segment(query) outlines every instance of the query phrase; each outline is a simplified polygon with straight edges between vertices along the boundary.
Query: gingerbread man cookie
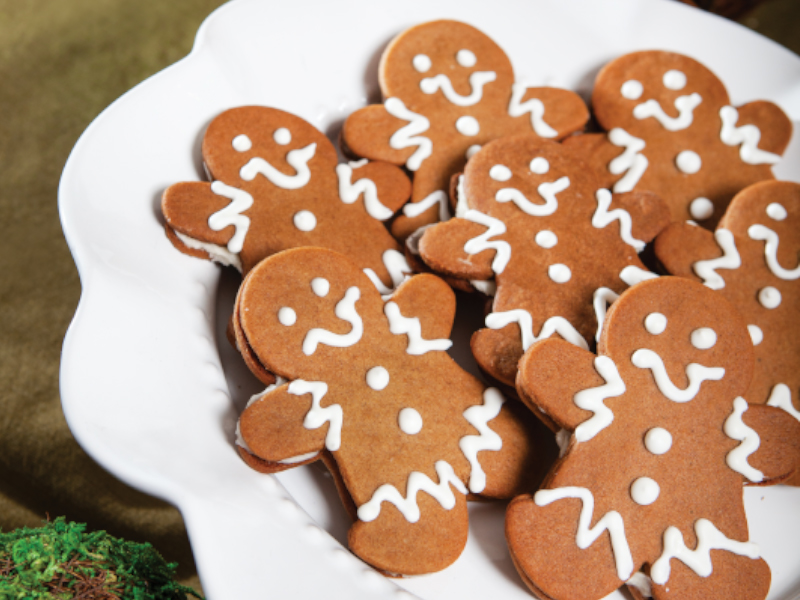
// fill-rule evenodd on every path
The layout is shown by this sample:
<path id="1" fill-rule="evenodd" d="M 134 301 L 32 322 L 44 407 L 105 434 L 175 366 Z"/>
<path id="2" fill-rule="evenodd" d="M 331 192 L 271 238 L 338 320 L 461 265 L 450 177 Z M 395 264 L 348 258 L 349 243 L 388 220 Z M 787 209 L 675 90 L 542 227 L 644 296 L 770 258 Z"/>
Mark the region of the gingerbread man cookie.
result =
<path id="1" fill-rule="evenodd" d="M 514 563 L 528 586 L 543 600 L 590 600 L 602 598 L 625 583 L 648 578 L 653 598 L 729 598 L 762 600 L 770 586 L 770 570 L 749 536 L 742 495 L 742 483 L 773 484 L 784 480 L 800 468 L 800 423 L 777 408 L 749 404 L 740 396 L 748 389 L 753 363 L 752 345 L 745 324 L 731 304 L 704 286 L 686 279 L 666 277 L 644 282 L 624 292 L 609 310 L 596 355 L 558 340 L 545 340 L 534 345 L 521 361 L 517 388 L 530 407 L 563 430 L 564 452 L 537 493 L 516 498 L 507 511 L 506 533 Z"/>
<path id="2" fill-rule="evenodd" d="M 731 106 L 727 91 L 717 76 L 702 64 L 684 55 L 663 51 L 644 51 L 625 55 L 609 63 L 598 74 L 592 96 L 593 111 L 599 124 L 608 132 L 567 140 L 586 156 L 587 160 L 603 171 L 606 178 L 604 185 L 617 191 L 648 190 L 659 194 L 669 204 L 673 220 L 693 219 L 713 229 L 736 192 L 753 183 L 774 178 L 771 168 L 780 158 L 791 138 L 792 123 L 777 105 L 766 101 L 754 101 L 738 107 Z"/>
<path id="3" fill-rule="evenodd" d="M 800 303 L 800 184 L 780 181 L 756 183 L 735 196 L 714 233 L 687 223 L 673 223 L 659 235 L 654 245 L 657 258 L 669 273 L 700 281 L 726 298 L 737 308 L 747 322 L 756 356 L 756 364 L 753 380 L 745 396 L 750 403 L 765 403 L 783 408 L 800 420 Z"/>
<path id="4" fill-rule="evenodd" d="M 476 28 L 461 22 L 441 20 L 415 26 L 398 35 L 385 50 L 380 64 L 379 81 L 385 102 L 358 110 L 345 121 L 341 141 L 346 151 L 355 155 L 406 166 L 414 175 L 412 200 L 393 223 L 392 231 L 398 239 L 404 239 L 420 226 L 449 218 L 448 189 L 451 176 L 462 170 L 467 158 L 488 141 L 511 134 L 531 131 L 544 138 L 560 139 L 583 128 L 588 119 L 588 110 L 579 96 L 566 90 L 546 87 L 529 88 L 515 81 L 511 63 L 501 48 Z"/>
<path id="5" fill-rule="evenodd" d="M 496 288 L 491 314 L 486 318 L 487 329 L 478 330 L 472 338 L 472 350 L 481 368 L 495 378 L 513 387 L 519 358 L 535 340 L 556 334 L 584 348 L 595 341 L 598 324 L 602 322 L 606 307 L 621 291 L 643 278 L 656 276 L 645 269 L 637 254 L 669 222 L 668 209 L 658 197 L 650 193 L 611 194 L 568 147 L 527 134 L 490 142 L 468 162 L 460 185 L 457 218 L 427 228 L 419 241 L 420 256 L 433 271 L 464 280 L 473 280 L 478 288 L 491 292 L 492 283 Z"/>
<path id="6" fill-rule="evenodd" d="M 389 233 L 382 221 L 389 219 L 410 196 L 410 182 L 400 168 L 386 163 L 361 161 L 357 163 L 339 164 L 335 148 L 321 132 L 299 117 L 275 108 L 248 106 L 227 110 L 212 121 L 205 134 L 202 146 L 203 159 L 211 182 L 183 182 L 169 187 L 163 195 L 162 206 L 169 238 L 178 249 L 195 256 L 233 265 L 245 274 L 262 259 L 282 250 L 304 246 L 320 246 L 344 253 L 370 273 L 371 278 L 385 294 L 410 271 L 397 243 Z"/>
<path id="7" fill-rule="evenodd" d="M 461 369 L 445 352 L 452 344 L 448 338 L 455 313 L 455 297 L 448 285 L 433 275 L 419 275 L 406 280 L 386 303 L 360 269 L 339 254 L 319 248 L 300 248 L 271 256 L 251 271 L 240 290 L 240 323 L 249 345 L 267 369 L 284 379 L 255 399 L 241 415 L 239 448 L 247 463 L 267 473 L 312 461 L 324 454 L 337 482 L 345 504 L 356 521 L 349 532 L 349 545 L 355 554 L 383 571 L 396 574 L 416 574 L 440 570 L 455 561 L 465 544 L 468 526 L 467 493 L 500 499 L 514 494 L 538 471 L 536 447 L 525 422 L 512 412 L 497 389 L 489 388 Z"/>

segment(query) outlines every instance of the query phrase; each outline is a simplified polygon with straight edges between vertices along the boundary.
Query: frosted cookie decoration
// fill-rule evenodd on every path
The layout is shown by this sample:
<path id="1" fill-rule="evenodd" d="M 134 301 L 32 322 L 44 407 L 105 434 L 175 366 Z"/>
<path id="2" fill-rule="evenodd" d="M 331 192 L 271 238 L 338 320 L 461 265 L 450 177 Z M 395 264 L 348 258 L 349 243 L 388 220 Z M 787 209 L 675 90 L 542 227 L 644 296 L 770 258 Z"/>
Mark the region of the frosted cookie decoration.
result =
<path id="1" fill-rule="evenodd" d="M 566 143 L 579 148 L 588 161 L 602 172 L 605 186 L 615 191 L 648 190 L 660 195 L 669 205 L 673 221 L 691 219 L 710 229 L 716 226 L 736 192 L 758 181 L 774 179 L 771 167 L 779 161 L 791 137 L 792 123 L 777 105 L 766 101 L 754 101 L 734 108 L 722 82 L 704 65 L 684 55 L 663 51 L 645 51 L 624 55 L 609 63 L 598 74 L 592 96 L 592 104 L 598 124 L 609 133 L 570 138 Z"/>
<path id="2" fill-rule="evenodd" d="M 764 600 L 770 587 L 770 570 L 749 534 L 743 505 L 742 484 L 768 485 L 782 482 L 800 467 L 800 424 L 783 411 L 770 406 L 749 405 L 741 396 L 749 384 L 753 362 L 752 344 L 744 322 L 731 304 L 714 291 L 687 279 L 664 277 L 643 282 L 623 292 L 608 312 L 596 355 L 560 340 L 549 339 L 535 343 L 522 358 L 516 387 L 525 403 L 554 430 L 569 438 L 563 453 L 536 494 L 519 496 L 510 503 L 506 517 L 506 536 L 515 566 L 536 597 L 557 600 L 599 600 L 623 585 L 640 585 L 643 572 L 649 575 L 650 598 L 730 598 Z M 656 319 L 664 329 L 648 327 Z M 652 359 L 636 360 L 644 352 Z"/>
<path id="3" fill-rule="evenodd" d="M 384 104 L 367 106 L 351 115 L 344 124 L 342 142 L 346 153 L 406 166 L 413 174 L 413 192 L 411 201 L 393 223 L 392 231 L 398 239 L 404 239 L 421 226 L 451 217 L 447 196 L 451 177 L 462 169 L 469 156 L 491 140 L 516 133 L 529 132 L 547 139 L 560 139 L 583 128 L 589 117 L 585 103 L 574 92 L 548 87 L 528 87 L 516 81 L 510 61 L 502 49 L 486 35 L 470 25 L 454 21 L 442 20 L 417 25 L 399 34 L 384 51 L 379 70 L 379 81 L 384 100 Z"/>
<path id="4" fill-rule="evenodd" d="M 493 498 L 508 498 L 537 483 L 543 471 L 543 462 L 529 427 L 536 421 L 511 411 L 500 392 L 486 386 L 458 366 L 446 352 L 455 313 L 455 297 L 448 285 L 433 275 L 418 275 L 403 282 L 386 303 L 367 276 L 342 255 L 320 248 L 300 248 L 272 255 L 249 272 L 240 289 L 236 315 L 237 346 L 257 359 L 264 370 L 277 374 L 279 383 L 253 399 L 240 418 L 238 448 L 245 461 L 258 470 L 271 473 L 322 458 L 332 473 L 343 501 L 355 522 L 349 532 L 349 546 L 356 555 L 382 571 L 398 574 L 417 574 L 440 570 L 454 561 L 463 549 L 468 532 L 467 493 Z M 291 305 L 296 317 L 290 326 L 283 322 L 282 310 Z"/>
<path id="5" fill-rule="evenodd" d="M 744 397 L 748 402 L 760 404 L 767 403 L 781 407 L 800 419 L 800 337 L 797 332 L 800 321 L 800 183 L 771 181 L 756 184 L 745 189 L 734 198 L 714 233 L 687 224 L 673 223 L 658 236 L 655 245 L 656 256 L 668 273 L 702 282 L 733 303 L 747 322 L 757 361 L 752 382 Z M 800 475 L 792 481 L 800 484 Z"/>
<path id="6" fill-rule="evenodd" d="M 382 162 L 339 164 L 334 146 L 323 134 L 299 117 L 274 108 L 249 106 L 226 110 L 212 121 L 203 137 L 202 154 L 210 182 L 183 182 L 171 186 L 163 193 L 162 206 L 168 238 L 181 252 L 233 266 L 245 274 L 262 259 L 281 250 L 303 246 L 320 246 L 344 253 L 364 269 L 369 269 L 379 283 L 387 289 L 396 286 L 410 269 L 402 260 L 400 248 L 383 223 L 399 210 L 411 193 L 410 181 L 398 167 Z"/>
<path id="7" fill-rule="evenodd" d="M 481 368 L 498 380 L 513 386 L 519 357 L 535 341 L 555 334 L 586 349 L 593 343 L 607 303 L 633 283 L 627 275 L 631 268 L 647 274 L 637 253 L 669 222 L 668 209 L 655 195 L 643 193 L 613 194 L 601 187 L 597 177 L 566 146 L 527 134 L 490 142 L 470 160 L 460 181 L 457 217 L 445 223 L 434 224 L 424 231 L 419 242 L 419 254 L 429 268 L 453 281 L 491 283 L 496 289 L 486 327 L 473 335 L 471 348 Z"/>

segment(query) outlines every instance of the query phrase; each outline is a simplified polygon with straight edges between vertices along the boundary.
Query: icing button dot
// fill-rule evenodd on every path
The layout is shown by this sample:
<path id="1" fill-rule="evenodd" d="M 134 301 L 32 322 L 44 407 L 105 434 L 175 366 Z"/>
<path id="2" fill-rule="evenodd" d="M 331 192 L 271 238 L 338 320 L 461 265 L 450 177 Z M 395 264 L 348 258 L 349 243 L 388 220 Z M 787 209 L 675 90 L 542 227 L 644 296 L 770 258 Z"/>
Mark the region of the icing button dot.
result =
<path id="1" fill-rule="evenodd" d="M 767 206 L 766 211 L 767 215 L 774 220 L 781 221 L 785 220 L 787 218 L 788 214 L 784 206 L 778 203 L 771 203 Z"/>
<path id="2" fill-rule="evenodd" d="M 279 128 L 273 133 L 273 138 L 276 143 L 280 145 L 286 145 L 290 143 L 292 139 L 291 133 L 288 129 L 284 128 Z"/>
<path id="3" fill-rule="evenodd" d="M 503 182 L 508 181 L 512 177 L 512 173 L 510 169 L 504 165 L 497 164 L 493 166 L 490 170 L 489 175 L 493 180 Z"/>
<path id="4" fill-rule="evenodd" d="M 534 239 L 537 245 L 548 250 L 556 245 L 558 240 L 557 236 L 554 232 L 547 230 L 542 230 L 537 233 Z"/>
<path id="5" fill-rule="evenodd" d="M 682 172 L 686 174 L 694 174 L 698 172 L 702 165 L 702 161 L 699 155 L 695 152 L 691 150 L 684 150 L 677 155 L 675 160 L 677 168 Z"/>
<path id="6" fill-rule="evenodd" d="M 644 442 L 646 449 L 651 453 L 655 455 L 662 455 L 669 451 L 673 442 L 671 433 L 666 429 L 659 427 L 649 429 L 645 435 Z"/>
<path id="7" fill-rule="evenodd" d="M 303 210 L 296 213 L 293 218 L 293 222 L 296 228 L 301 231 L 308 232 L 314 230 L 317 223 L 315 215 L 309 211 Z"/>
<path id="8" fill-rule="evenodd" d="M 326 278 L 317 278 L 312 279 L 311 284 L 312 290 L 317 296 L 321 297 L 325 297 L 328 293 L 330 289 L 330 283 Z"/>
<path id="9" fill-rule="evenodd" d="M 640 81 L 634 80 L 627 80 L 621 87 L 621 92 L 622 96 L 628 99 L 633 100 L 640 98 L 643 92 L 643 87 Z"/>
<path id="10" fill-rule="evenodd" d="M 380 391 L 386 388 L 389 382 L 389 373 L 383 366 L 376 366 L 369 370 L 366 375 L 366 381 L 368 386 L 374 390 Z"/>
<path id="11" fill-rule="evenodd" d="M 648 477 L 640 477 L 633 482 L 630 491 L 632 499 L 638 504 L 644 506 L 652 504 L 658 497 L 660 493 L 660 488 L 657 482 Z"/>
<path id="12" fill-rule="evenodd" d="M 474 136 L 478 134 L 480 130 L 480 126 L 477 120 L 471 116 L 461 116 L 456 122 L 456 128 L 458 132 L 465 136 Z"/>
<path id="13" fill-rule="evenodd" d="M 781 304 L 782 296 L 779 290 L 772 286 L 768 286 L 761 289 L 758 294 L 758 299 L 762 306 L 768 309 L 775 309 Z"/>
<path id="14" fill-rule="evenodd" d="M 692 217 L 698 220 L 704 220 L 712 216 L 714 212 L 714 205 L 709 199 L 702 197 L 698 197 L 691 202 L 689 209 L 689 211 Z"/>
<path id="15" fill-rule="evenodd" d="M 457 52 L 456 59 L 459 64 L 464 67 L 472 67 L 477 63 L 477 59 L 474 53 L 466 49 L 462 49 Z"/>
<path id="16" fill-rule="evenodd" d="M 285 326 L 291 326 L 295 324 L 297 317 L 296 312 L 292 308 L 288 307 L 282 307 L 278 312 L 278 319 L 281 324 Z"/>
<path id="17" fill-rule="evenodd" d="M 683 72 L 676 70 L 669 70 L 664 75 L 662 81 L 664 86 L 673 90 L 679 90 L 684 88 L 687 82 L 686 76 Z"/>
<path id="18" fill-rule="evenodd" d="M 647 315 L 644 322 L 645 329 L 652 335 L 659 335 L 665 331 L 667 324 L 667 318 L 662 313 L 654 312 Z"/>
<path id="19" fill-rule="evenodd" d="M 243 134 L 235 136 L 232 142 L 232 145 L 235 150 L 239 152 L 246 152 L 252 148 L 252 142 L 248 136 Z"/>
<path id="20" fill-rule="evenodd" d="M 763 332 L 759 326 L 753 325 L 748 325 L 747 328 L 753 344 L 755 346 L 759 344 L 763 341 Z"/>
<path id="21" fill-rule="evenodd" d="M 695 348 L 703 350 L 709 349 L 715 345 L 717 340 L 717 334 L 712 328 L 700 328 L 695 330 L 691 334 L 691 343 Z"/>
<path id="22" fill-rule="evenodd" d="M 552 281 L 559 283 L 564 283 L 568 282 L 571 278 L 571 271 L 568 266 L 561 264 L 555 264 L 548 267 L 548 274 Z"/>
<path id="23" fill-rule="evenodd" d="M 431 59 L 427 55 L 423 54 L 417 54 L 412 60 L 412 64 L 415 70 L 421 73 L 427 72 L 431 68 L 432 64 Z"/>
<path id="24" fill-rule="evenodd" d="M 421 431 L 423 424 L 422 418 L 419 412 L 412 408 L 403 408 L 398 415 L 398 423 L 401 430 L 405 433 L 411 435 L 415 435 Z"/>
<path id="25" fill-rule="evenodd" d="M 533 173 L 541 175 L 546 174 L 549 170 L 549 163 L 546 158 L 540 157 L 535 157 L 530 163 L 529 168 Z"/>

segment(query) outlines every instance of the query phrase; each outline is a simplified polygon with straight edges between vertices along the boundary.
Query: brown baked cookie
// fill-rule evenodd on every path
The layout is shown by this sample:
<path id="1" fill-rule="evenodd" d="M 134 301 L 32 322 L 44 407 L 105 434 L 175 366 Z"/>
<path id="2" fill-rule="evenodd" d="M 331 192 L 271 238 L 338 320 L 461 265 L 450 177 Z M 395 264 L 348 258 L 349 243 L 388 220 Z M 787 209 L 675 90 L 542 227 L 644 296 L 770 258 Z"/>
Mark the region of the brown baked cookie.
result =
<path id="1" fill-rule="evenodd" d="M 656 256 L 665 269 L 671 274 L 700 281 L 731 302 L 747 322 L 755 352 L 756 362 L 753 380 L 745 396 L 750 403 L 777 405 L 800 420 L 800 270 L 800 183 L 770 181 L 751 185 L 733 199 L 714 233 L 687 223 L 673 223 L 661 233 L 654 244 Z"/>
<path id="2" fill-rule="evenodd" d="M 419 241 L 420 256 L 435 272 L 469 281 L 488 294 L 496 286 L 491 313 L 486 320 L 487 329 L 478 330 L 472 338 L 472 350 L 481 368 L 499 381 L 514 386 L 518 360 L 533 341 L 556 334 L 585 349 L 593 344 L 608 303 L 627 287 L 652 274 L 646 271 L 637 254 L 669 221 L 668 209 L 658 197 L 649 193 L 611 194 L 568 147 L 527 134 L 491 141 L 468 162 L 460 186 L 456 218 L 427 228 Z"/>
<path id="3" fill-rule="evenodd" d="M 520 492 L 540 469 L 536 445 L 525 421 L 509 410 L 502 395 L 462 370 L 445 352 L 452 344 L 448 338 L 455 313 L 455 297 L 448 285 L 433 275 L 419 275 L 406 280 L 385 303 L 364 273 L 340 254 L 317 248 L 300 248 L 280 253 L 264 260 L 247 275 L 240 292 L 238 320 L 252 351 L 267 369 L 285 380 L 254 399 L 239 419 L 239 450 L 248 462 L 263 471 L 278 470 L 317 459 L 324 450 L 329 451 L 346 505 L 352 503 L 358 519 L 349 532 L 349 546 L 359 557 L 383 571 L 396 574 L 416 574 L 440 570 L 456 560 L 466 541 L 468 526 L 467 493 L 502 499 Z"/>
<path id="4" fill-rule="evenodd" d="M 749 386 L 753 361 L 752 345 L 744 322 L 729 301 L 700 284 L 680 278 L 665 277 L 644 282 L 624 292 L 608 311 L 597 356 L 560 340 L 544 340 L 532 346 L 521 362 L 517 387 L 535 412 L 543 413 L 563 431 L 563 454 L 537 493 L 514 498 L 507 511 L 506 534 L 513 560 L 526 584 L 543 600 L 590 600 L 603 598 L 643 570 L 631 583 L 648 578 L 654 599 L 732 598 L 754 600 L 765 599 L 770 585 L 770 569 L 749 537 L 742 495 L 742 483 L 767 485 L 781 482 L 800 469 L 800 423 L 779 409 L 747 403 L 741 396 Z"/>
<path id="5" fill-rule="evenodd" d="M 598 74 L 592 96 L 592 105 L 598 124 L 609 133 L 577 137 L 566 142 L 583 152 L 586 160 L 605 172 L 605 185 L 617 191 L 650 190 L 665 199 L 675 221 L 694 219 L 710 229 L 716 225 L 734 195 L 751 183 L 774 178 L 770 167 L 779 160 L 791 137 L 792 123 L 777 105 L 766 101 L 755 101 L 733 108 L 723 83 L 704 65 L 684 55 L 663 51 L 643 51 L 625 55 L 607 64 Z"/>
<path id="6" fill-rule="evenodd" d="M 372 280 L 387 294 L 410 270 L 398 245 L 382 222 L 390 218 L 410 196 L 410 182 L 400 168 L 387 163 L 361 161 L 357 163 L 339 164 L 335 148 L 321 132 L 299 117 L 274 108 L 257 106 L 228 109 L 213 120 L 206 131 L 202 146 L 203 159 L 211 182 L 186 182 L 172 185 L 163 193 L 162 206 L 169 238 L 180 251 L 235 266 L 245 274 L 263 258 L 286 249 L 304 246 L 318 246 L 344 253 L 363 269 L 370 271 Z"/>
<path id="7" fill-rule="evenodd" d="M 474 27 L 457 21 L 439 20 L 414 26 L 398 35 L 384 51 L 379 70 L 379 82 L 385 102 L 381 105 L 372 105 L 355 112 L 346 120 L 342 133 L 342 144 L 346 151 L 355 155 L 402 165 L 414 172 L 412 201 L 392 224 L 392 231 L 398 239 L 404 239 L 420 226 L 449 218 L 447 191 L 451 176 L 462 170 L 468 156 L 488 141 L 508 135 L 529 131 L 544 138 L 560 139 L 583 128 L 589 117 L 585 103 L 574 92 L 550 87 L 529 87 L 515 82 L 511 61 L 496 43 Z"/>

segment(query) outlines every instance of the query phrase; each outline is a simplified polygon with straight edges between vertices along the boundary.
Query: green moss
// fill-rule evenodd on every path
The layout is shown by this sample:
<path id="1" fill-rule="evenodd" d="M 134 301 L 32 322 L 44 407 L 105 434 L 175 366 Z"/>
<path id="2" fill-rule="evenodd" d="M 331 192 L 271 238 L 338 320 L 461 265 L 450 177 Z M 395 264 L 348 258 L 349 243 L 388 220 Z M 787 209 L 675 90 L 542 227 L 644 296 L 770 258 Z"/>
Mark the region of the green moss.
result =
<path id="1" fill-rule="evenodd" d="M 174 579 L 176 563 L 168 564 L 150 544 L 130 542 L 113 537 L 103 531 L 86 533 L 86 525 L 69 522 L 61 517 L 38 528 L 22 528 L 9 533 L 0 533 L 0 600 L 70 599 L 76 597 L 87 600 L 186 600 L 187 594 L 201 599 L 193 589 L 178 584 Z"/>

